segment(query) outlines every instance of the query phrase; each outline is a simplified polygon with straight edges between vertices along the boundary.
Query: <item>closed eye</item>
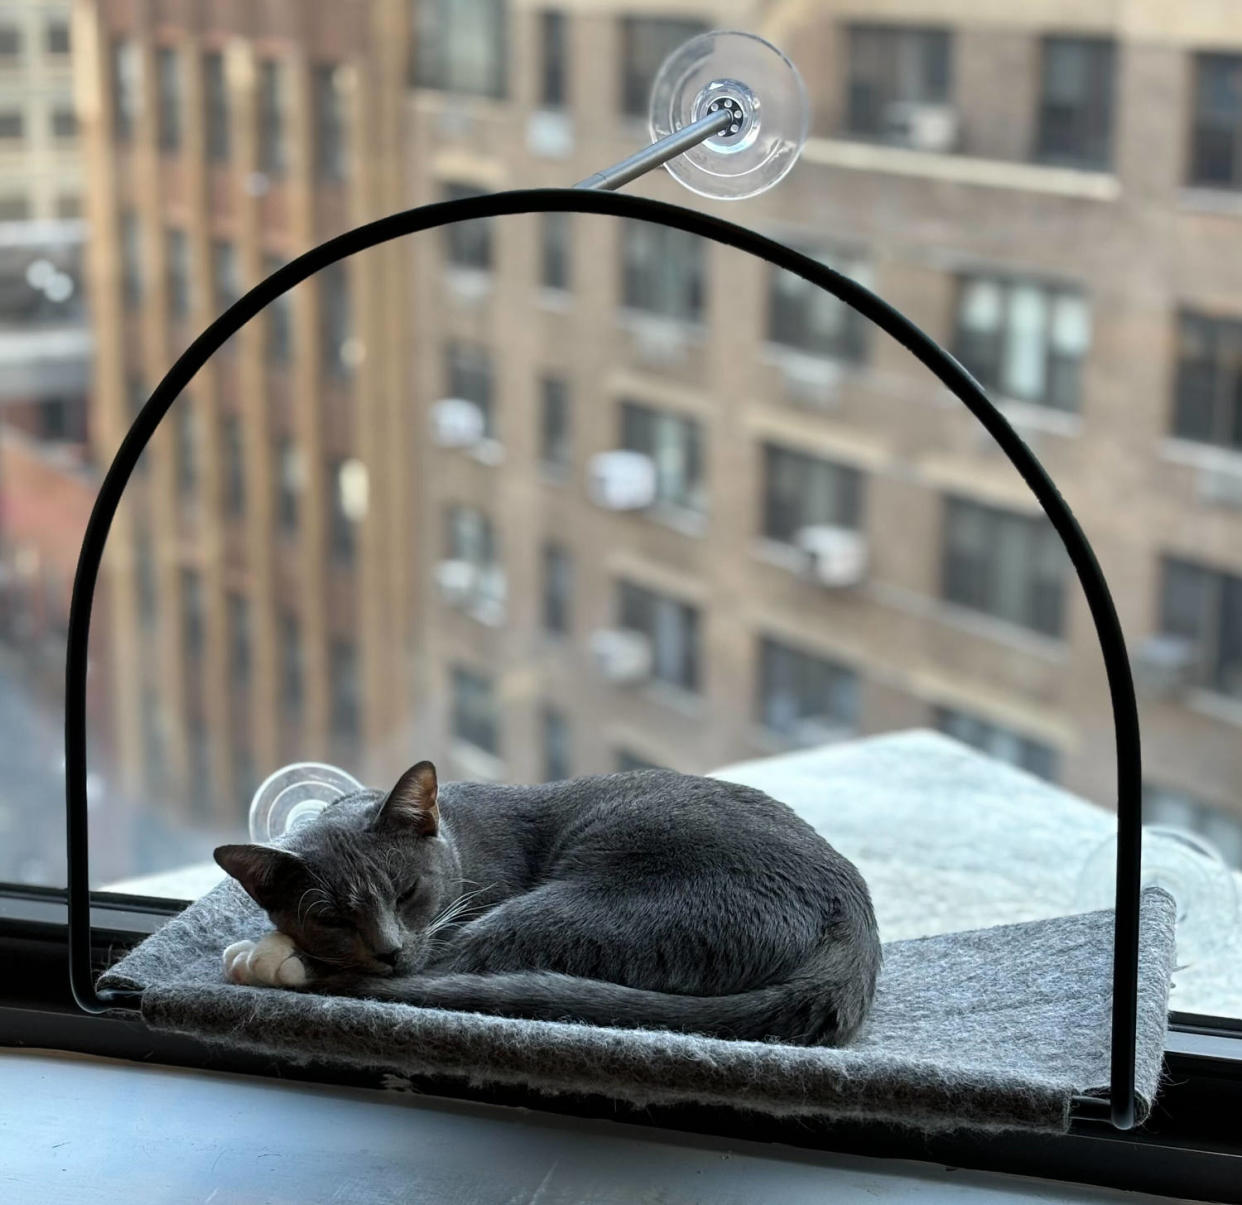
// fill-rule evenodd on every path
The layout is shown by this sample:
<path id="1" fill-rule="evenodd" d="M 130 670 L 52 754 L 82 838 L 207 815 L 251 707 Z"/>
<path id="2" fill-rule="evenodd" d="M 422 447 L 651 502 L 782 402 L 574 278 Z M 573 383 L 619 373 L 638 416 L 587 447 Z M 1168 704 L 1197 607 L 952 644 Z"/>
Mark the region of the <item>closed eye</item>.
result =
<path id="1" fill-rule="evenodd" d="M 409 903 L 417 893 L 420 885 L 418 881 L 415 884 L 400 895 L 397 899 L 397 905 L 401 907 Z"/>
<path id="2" fill-rule="evenodd" d="M 328 915 L 315 918 L 321 926 L 329 928 L 345 930 L 354 928 L 353 922 L 344 917 L 333 915 Z"/>

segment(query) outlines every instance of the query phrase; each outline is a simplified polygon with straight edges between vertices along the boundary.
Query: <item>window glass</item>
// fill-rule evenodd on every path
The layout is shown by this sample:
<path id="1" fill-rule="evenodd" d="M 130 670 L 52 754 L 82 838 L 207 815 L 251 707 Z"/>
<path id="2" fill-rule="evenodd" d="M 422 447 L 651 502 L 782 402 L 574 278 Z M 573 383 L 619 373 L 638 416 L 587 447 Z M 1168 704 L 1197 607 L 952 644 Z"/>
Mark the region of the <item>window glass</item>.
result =
<path id="1" fill-rule="evenodd" d="M 1106 833 L 1116 802 L 1107 687 L 1088 609 L 1057 537 L 984 427 L 909 350 L 820 289 L 743 251 L 649 222 L 529 211 L 431 229 L 350 257 L 276 299 L 199 371 L 142 454 L 110 533 L 92 618 L 88 701 L 94 886 L 193 893 L 216 873 L 212 849 L 245 838 L 249 786 L 292 761 L 333 761 L 376 788 L 425 756 L 445 780 L 533 782 L 642 764 L 708 774 L 734 762 L 787 757 L 912 729 L 936 730 L 1059 785 L 1088 830 Z M 350 227 L 418 206 L 498 191 L 567 187 L 645 144 L 651 85 L 670 50 L 721 22 L 773 38 L 800 68 L 810 104 L 808 145 L 776 190 L 725 208 L 656 171 L 625 189 L 735 222 L 832 266 L 950 349 L 1045 466 L 1090 540 L 1110 585 L 1139 687 L 1149 819 L 1187 829 L 1234 859 L 1242 813 L 1242 248 L 1232 195 L 1242 186 L 1242 47 L 1220 5 L 1145 4 L 1141 32 L 1120 5 L 1066 22 L 999 17 L 997 4 L 751 5 L 730 14 L 667 0 L 611 8 L 552 0 L 402 0 L 389 4 L 81 4 L 57 0 L 30 16 L 0 16 L 0 500 L 0 767 L 0 882 L 63 883 L 62 676 L 70 587 L 89 512 L 125 430 L 204 326 L 265 277 Z M 929 842 L 917 816 L 842 844 L 879 883 L 882 931 L 904 935 L 1043 915 L 973 824 L 970 851 L 950 831 Z M 874 860 L 914 858 L 940 893 L 933 910 L 894 905 Z M 1242 1016 L 1242 1000 L 1198 994 L 1198 969 L 1175 986 L 1176 1007 Z M 1020 868 L 1071 880 L 1087 840 L 1056 865 Z"/>

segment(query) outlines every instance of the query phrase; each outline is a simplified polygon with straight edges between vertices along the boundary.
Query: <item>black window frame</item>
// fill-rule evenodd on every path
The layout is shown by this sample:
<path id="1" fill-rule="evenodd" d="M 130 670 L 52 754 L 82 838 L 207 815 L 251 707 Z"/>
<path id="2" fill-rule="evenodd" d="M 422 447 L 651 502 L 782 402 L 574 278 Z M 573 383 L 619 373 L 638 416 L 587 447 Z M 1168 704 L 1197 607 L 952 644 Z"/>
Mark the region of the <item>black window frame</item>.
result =
<path id="1" fill-rule="evenodd" d="M 761 444 L 762 468 L 762 486 L 760 527 L 764 538 L 778 543 L 794 545 L 798 531 L 806 527 L 824 525 L 861 530 L 865 520 L 867 478 L 863 471 L 855 466 L 770 441 Z"/>
<path id="2" fill-rule="evenodd" d="M 449 728 L 453 739 L 465 743 L 494 757 L 500 757 L 501 739 L 501 721 L 493 675 L 472 668 L 456 661 L 450 667 Z"/>
<path id="3" fill-rule="evenodd" d="M 1117 51 L 1113 38 L 1058 35 L 1046 35 L 1041 39 L 1040 96 L 1034 152 L 1034 159 L 1044 163 L 1096 170 L 1107 170 L 1113 161 Z M 1057 66 L 1054 59 L 1058 56 L 1082 55 L 1086 61 L 1079 67 L 1085 84 L 1084 95 L 1070 97 L 1055 95 Z"/>
<path id="4" fill-rule="evenodd" d="M 10 67 L 14 61 L 19 59 L 23 56 L 25 39 L 23 28 L 19 23 L 7 21 L 0 23 L 0 60 L 3 60 L 6 68 Z"/>
<path id="5" fill-rule="evenodd" d="M 260 172 L 272 179 L 283 179 L 289 168 L 288 93 L 290 87 L 288 66 L 281 58 L 268 57 L 260 60 L 258 68 L 255 106 L 257 167 Z"/>
<path id="6" fill-rule="evenodd" d="M 330 638 L 328 648 L 329 678 L 329 739 L 338 756 L 346 761 L 356 756 L 362 736 L 363 714 L 362 664 L 357 641 L 351 637 L 336 635 Z"/>
<path id="7" fill-rule="evenodd" d="M 621 226 L 621 304 L 625 310 L 691 326 L 701 326 L 706 320 L 708 262 L 703 239 L 684 231 L 661 225 L 625 219 Z"/>
<path id="8" fill-rule="evenodd" d="M 701 610 L 697 606 L 625 578 L 616 579 L 614 600 L 618 627 L 645 634 L 652 643 L 652 680 L 697 696 L 702 692 L 703 664 L 701 645 L 704 622 Z M 680 648 L 663 647 L 662 635 L 675 629 L 679 632 L 673 643 Z"/>
<path id="9" fill-rule="evenodd" d="M 1173 385 L 1173 402 L 1170 418 L 1170 433 L 1176 437 L 1242 453 L 1242 317 L 1226 317 L 1182 307 L 1176 317 L 1177 351 Z"/>
<path id="10" fill-rule="evenodd" d="M 563 709 L 553 704 L 545 702 L 540 709 L 541 759 L 541 773 L 544 781 L 563 781 L 572 777 L 572 730 L 568 716 Z"/>
<path id="11" fill-rule="evenodd" d="M 538 13 L 539 65 L 538 105 L 544 110 L 559 111 L 568 108 L 570 103 L 569 17 L 563 9 L 543 9 Z"/>
<path id="12" fill-rule="evenodd" d="M 766 304 L 766 338 L 768 343 L 809 355 L 853 365 L 863 364 L 867 358 L 870 324 L 859 312 L 794 273 L 769 265 Z M 821 248 L 791 244 L 795 249 L 850 276 L 865 274 L 865 261 L 860 254 L 834 255 Z"/>
<path id="13" fill-rule="evenodd" d="M 540 378 L 539 455 L 541 466 L 565 473 L 571 466 L 573 457 L 573 425 L 571 388 L 567 378 L 553 373 L 546 373 Z"/>
<path id="14" fill-rule="evenodd" d="M 939 731 L 992 757 L 1026 771 L 1050 783 L 1060 782 L 1061 756 L 1057 748 L 1008 726 L 968 710 L 946 704 L 935 704 L 932 709 L 932 724 Z M 1010 744 L 1013 757 L 998 750 L 997 744 Z"/>
<path id="15" fill-rule="evenodd" d="M 344 182 L 349 176 L 349 161 L 348 112 L 340 81 L 341 64 L 337 62 L 317 62 L 312 69 L 312 106 L 314 118 L 313 139 L 313 154 L 316 179 L 326 182 Z"/>
<path id="16" fill-rule="evenodd" d="M 1186 178 L 1189 186 L 1236 191 L 1242 189 L 1242 53 L 1213 51 L 1193 53 L 1191 64 L 1193 77 L 1189 121 Z M 1227 106 L 1217 106 L 1212 99 L 1212 76 L 1218 76 L 1217 88 L 1232 94 Z"/>
<path id="17" fill-rule="evenodd" d="M 1089 293 L 1074 284 L 1037 278 L 974 271 L 957 276 L 954 310 L 954 354 L 985 388 L 1005 398 L 1067 414 L 1080 413 L 1085 395 L 1084 381 L 1094 339 L 1093 318 Z M 1013 389 L 1006 360 L 1012 330 L 1014 297 L 1021 291 L 1040 293 L 1044 309 L 1042 373 L 1042 389 L 1024 392 Z M 1084 307 L 1087 335 L 1085 348 L 1070 350 L 1058 345 L 1057 316 L 1058 307 L 1066 304 Z M 972 328 L 968 320 L 970 292 L 984 288 L 996 289 L 999 294 L 999 320 L 993 329 Z"/>
<path id="18" fill-rule="evenodd" d="M 419 0 L 412 28 L 411 73 L 415 86 L 426 89 L 499 100 L 508 95 L 509 0 Z M 481 71 L 475 72 L 472 65 L 463 64 L 454 52 L 463 44 L 474 50 L 485 48 L 486 56 Z"/>
<path id="19" fill-rule="evenodd" d="M 79 130 L 76 110 L 71 103 L 67 105 L 58 105 L 51 110 L 50 117 L 50 128 L 53 139 L 60 141 L 74 139 L 78 136 Z"/>
<path id="20" fill-rule="evenodd" d="M 480 408 L 484 417 L 484 439 L 496 439 L 496 409 L 494 363 L 490 347 L 484 343 L 450 338 L 444 345 L 444 368 L 447 396 L 471 401 Z"/>
<path id="21" fill-rule="evenodd" d="M 337 262 L 326 267 L 317 274 L 320 358 L 321 366 L 327 375 L 338 381 L 345 381 L 353 376 L 354 364 L 349 352 L 353 345 L 356 329 L 352 275 L 346 262 Z"/>
<path id="22" fill-rule="evenodd" d="M 796 738 L 801 727 L 810 724 L 829 730 L 855 732 L 860 724 L 862 676 L 854 666 L 768 634 L 761 634 L 758 639 L 758 671 L 756 678 L 755 719 L 765 730 L 785 739 Z M 807 702 L 812 698 L 824 700 L 827 705 L 816 708 Z M 784 698 L 792 699 L 792 711 Z"/>
<path id="23" fill-rule="evenodd" d="M 185 322 L 190 316 L 192 305 L 192 253 L 188 232 L 180 227 L 165 227 L 164 234 L 165 299 L 170 320 L 174 322 Z"/>
<path id="24" fill-rule="evenodd" d="M 647 455 L 654 462 L 656 482 L 655 505 L 698 515 L 707 513 L 706 437 L 704 424 L 697 417 L 629 398 L 622 398 L 618 406 L 619 431 L 618 447 Z M 661 455 L 661 431 L 673 434 L 672 449 L 676 454 L 676 460 Z"/>
<path id="25" fill-rule="evenodd" d="M 450 223 L 443 228 L 442 241 L 446 266 L 455 270 L 490 274 L 494 271 L 496 254 L 494 225 L 491 219 L 475 219 Z M 473 183 L 459 181 L 445 181 L 441 188 L 441 199 L 445 201 L 458 200 L 478 195 L 481 189 Z"/>
<path id="26" fill-rule="evenodd" d="M 50 56 L 70 55 L 71 51 L 71 35 L 69 21 L 57 17 L 49 17 L 44 28 L 44 52 Z"/>
<path id="27" fill-rule="evenodd" d="M 135 138 L 142 108 L 142 60 L 140 47 L 136 41 L 125 37 L 115 37 L 109 46 L 110 107 L 114 140 L 120 144 L 128 144 Z"/>
<path id="28" fill-rule="evenodd" d="M 201 63 L 203 95 L 203 129 L 204 149 L 209 162 L 220 164 L 230 162 L 232 151 L 231 110 L 224 51 L 217 49 L 209 49 L 202 53 Z"/>
<path id="29" fill-rule="evenodd" d="M 572 250 L 573 216 L 566 212 L 545 212 L 540 215 L 540 286 L 544 289 L 560 292 L 570 292 L 572 287 L 573 254 Z"/>
<path id="30" fill-rule="evenodd" d="M 224 410 L 220 417 L 220 455 L 222 508 L 226 516 L 233 520 L 243 519 L 246 512 L 245 438 L 241 416 L 234 411 Z"/>
<path id="31" fill-rule="evenodd" d="M 895 104 L 947 106 L 953 104 L 955 81 L 955 34 L 949 26 L 892 24 L 864 21 L 847 23 L 843 40 L 845 91 L 844 128 L 848 137 L 883 141 L 887 132 L 885 112 Z"/>
<path id="32" fill-rule="evenodd" d="M 564 638 L 572 634 L 574 610 L 574 559 L 571 549 L 561 541 L 547 540 L 542 545 L 540 555 L 541 579 L 541 631 L 547 635 Z"/>
<path id="33" fill-rule="evenodd" d="M 628 118 L 645 120 L 648 115 L 651 91 L 656 75 L 667 56 L 687 41 L 710 30 L 712 26 L 693 16 L 628 15 L 620 17 L 620 76 L 618 90 L 621 113 Z"/>
<path id="34" fill-rule="evenodd" d="M 349 461 L 348 457 L 330 458 L 326 467 L 326 496 L 328 516 L 328 550 L 331 563 L 338 568 L 351 569 L 357 564 L 359 552 L 359 523 L 346 512 L 342 480 L 342 470 Z"/>
<path id="35" fill-rule="evenodd" d="M 1194 680 L 1198 687 L 1228 699 L 1242 700 L 1242 574 L 1188 557 L 1165 553 L 1161 558 L 1158 579 L 1158 602 L 1159 626 L 1162 633 L 1187 639 L 1196 649 Z"/>
<path id="36" fill-rule="evenodd" d="M 185 127 L 185 87 L 183 54 L 180 47 L 169 45 L 158 45 L 155 51 L 155 70 L 157 94 L 157 145 L 162 155 L 178 154 L 183 146 Z"/>
<path id="37" fill-rule="evenodd" d="M 1055 640 L 1066 639 L 1069 605 L 1070 565 L 1062 544 L 1045 516 L 1022 513 L 959 495 L 946 494 L 942 501 L 940 576 L 940 597 L 945 601 Z M 1019 540 L 1025 541 L 1027 557 L 1022 567 L 1027 579 L 1017 606 L 1009 606 L 1005 582 L 1012 576 L 997 560 L 997 549 L 1016 549 Z M 1056 581 L 1049 581 L 1048 566 L 1056 565 Z M 963 522 L 977 525 L 974 533 L 963 531 Z M 981 548 L 963 549 L 964 543 L 980 544 Z"/>

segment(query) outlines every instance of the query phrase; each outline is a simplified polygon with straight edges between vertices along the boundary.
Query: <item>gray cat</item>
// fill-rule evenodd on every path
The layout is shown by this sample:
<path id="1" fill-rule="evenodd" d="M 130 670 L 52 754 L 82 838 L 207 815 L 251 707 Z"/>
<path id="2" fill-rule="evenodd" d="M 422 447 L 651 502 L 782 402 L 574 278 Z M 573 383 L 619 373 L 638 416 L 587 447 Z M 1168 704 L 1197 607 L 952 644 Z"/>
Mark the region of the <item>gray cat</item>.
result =
<path id="1" fill-rule="evenodd" d="M 291 835 L 283 848 L 229 844 L 215 850 L 216 860 L 268 914 L 277 931 L 258 942 L 236 942 L 224 954 L 231 980 L 516 1017 L 678 1030 L 716 1036 L 810 1044 L 848 1042 L 871 1007 L 881 949 L 869 893 L 859 871 L 787 807 L 753 788 L 666 771 L 636 771 L 535 786 L 450 783 L 439 793 L 433 764 L 423 761 L 406 772 L 388 795 L 368 791 L 341 799 Z"/>

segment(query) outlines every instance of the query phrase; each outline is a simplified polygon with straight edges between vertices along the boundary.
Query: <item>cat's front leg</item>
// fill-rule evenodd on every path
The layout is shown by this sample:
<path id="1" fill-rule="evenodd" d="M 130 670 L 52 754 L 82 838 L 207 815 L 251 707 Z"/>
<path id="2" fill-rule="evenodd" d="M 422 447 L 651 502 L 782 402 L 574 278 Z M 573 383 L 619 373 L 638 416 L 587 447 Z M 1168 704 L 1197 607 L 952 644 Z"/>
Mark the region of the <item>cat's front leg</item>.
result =
<path id="1" fill-rule="evenodd" d="M 290 938 L 276 930 L 266 934 L 257 941 L 243 940 L 231 944 L 223 951 L 223 965 L 226 978 L 231 982 L 243 985 L 294 988 L 305 987 L 310 977 L 309 965 Z"/>

